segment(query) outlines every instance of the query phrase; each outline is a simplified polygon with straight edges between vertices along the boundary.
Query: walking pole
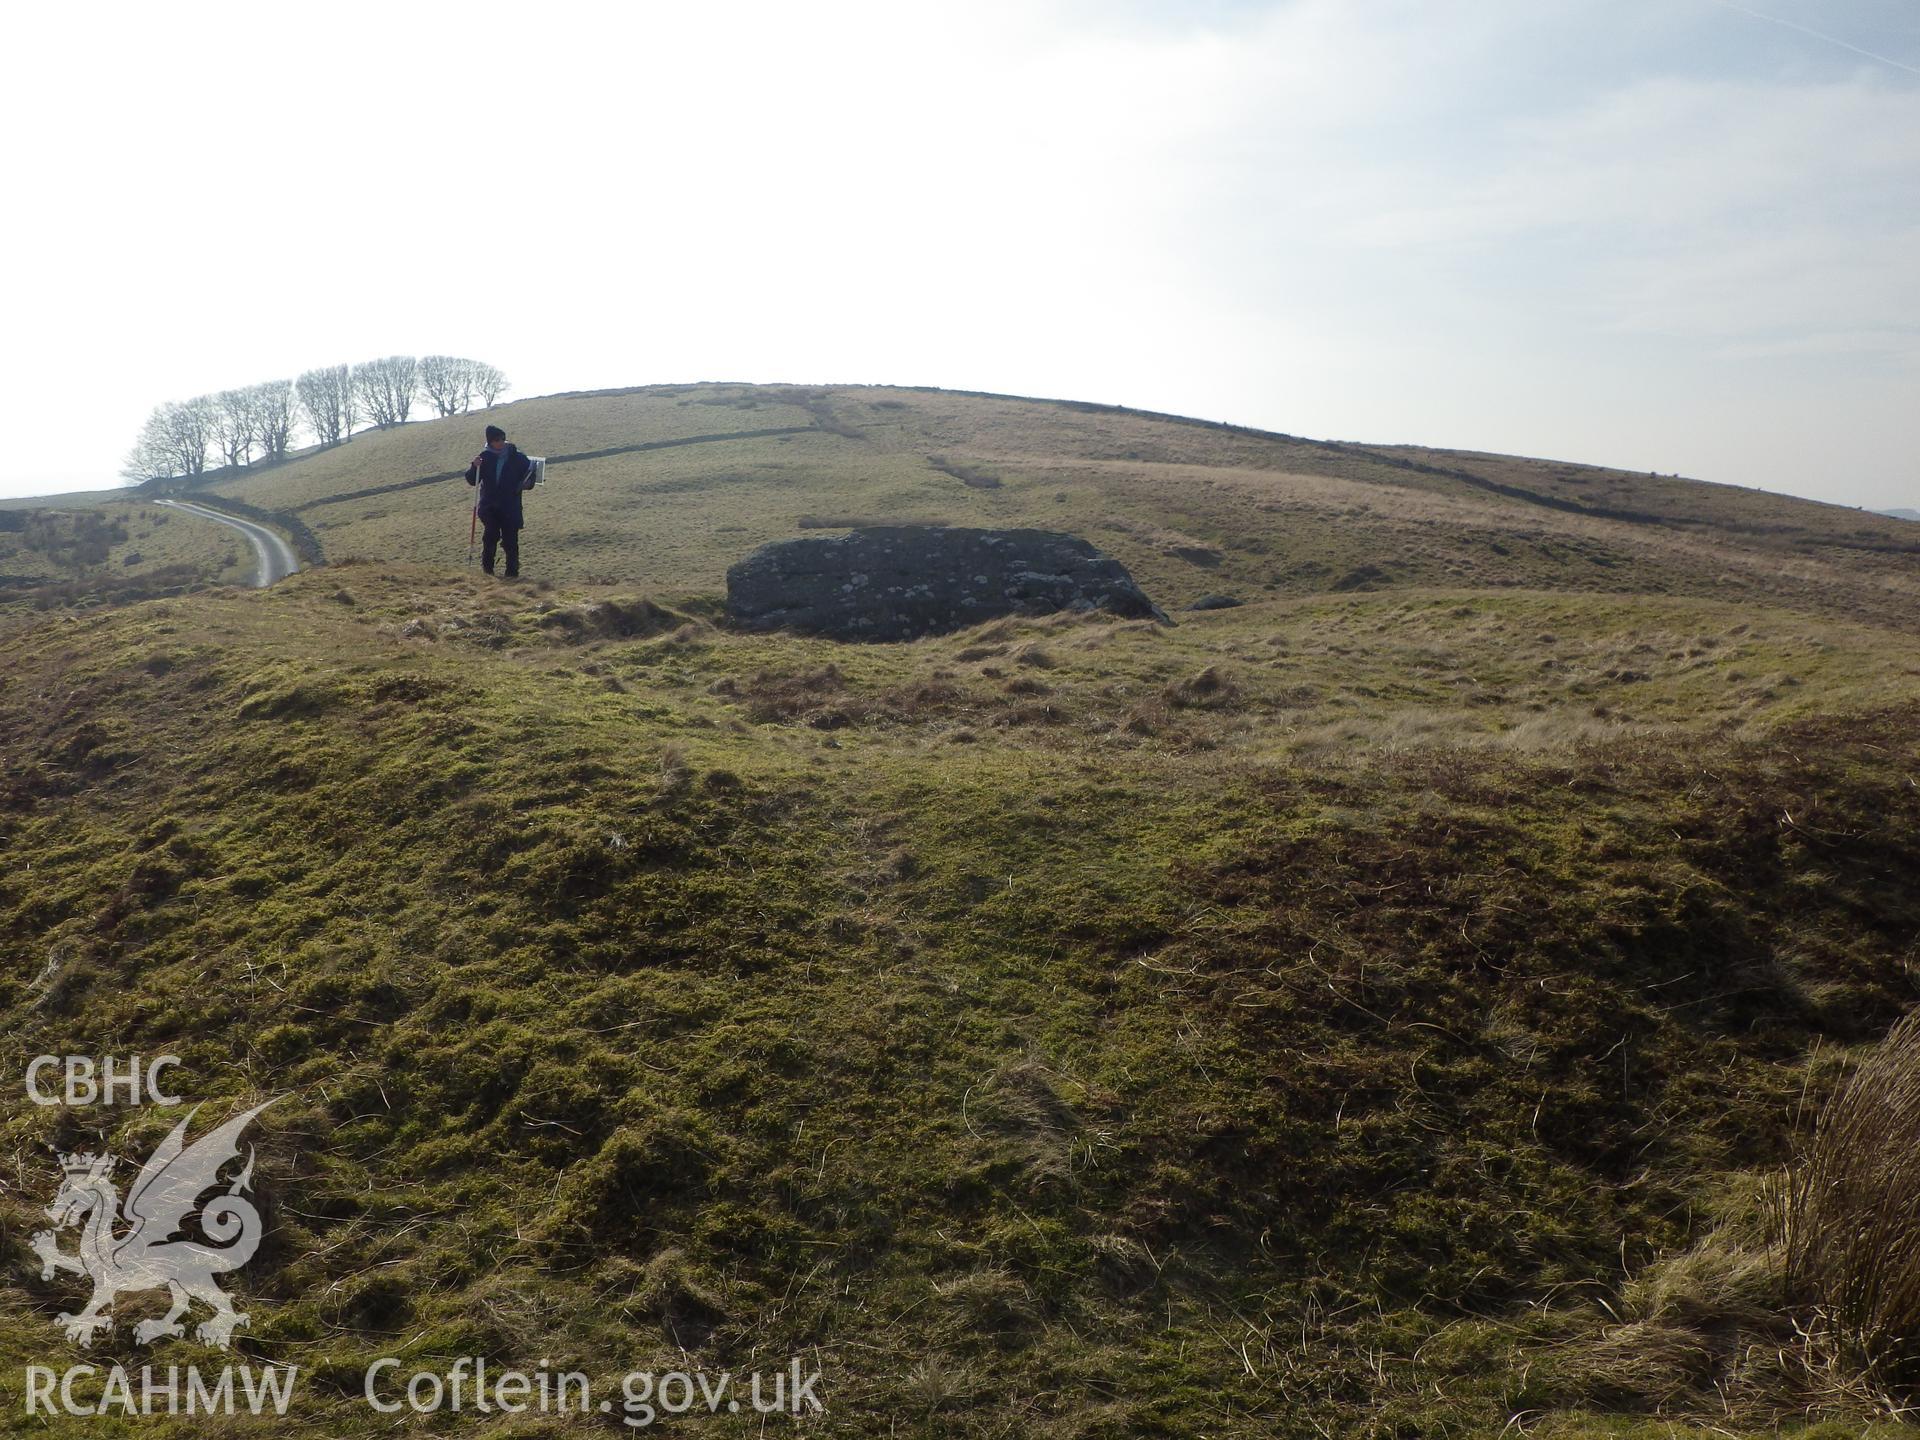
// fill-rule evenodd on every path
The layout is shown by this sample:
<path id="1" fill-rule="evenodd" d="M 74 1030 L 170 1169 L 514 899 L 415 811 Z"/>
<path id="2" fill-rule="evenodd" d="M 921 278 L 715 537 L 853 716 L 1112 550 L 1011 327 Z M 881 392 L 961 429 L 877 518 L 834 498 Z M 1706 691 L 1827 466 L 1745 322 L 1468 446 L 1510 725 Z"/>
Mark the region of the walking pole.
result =
<path id="1" fill-rule="evenodd" d="M 478 467 L 480 457 L 475 457 L 474 466 L 476 472 L 475 495 L 470 514 L 470 530 L 468 560 L 468 566 L 470 570 L 474 564 L 477 527 L 477 514 L 480 495 Z"/>

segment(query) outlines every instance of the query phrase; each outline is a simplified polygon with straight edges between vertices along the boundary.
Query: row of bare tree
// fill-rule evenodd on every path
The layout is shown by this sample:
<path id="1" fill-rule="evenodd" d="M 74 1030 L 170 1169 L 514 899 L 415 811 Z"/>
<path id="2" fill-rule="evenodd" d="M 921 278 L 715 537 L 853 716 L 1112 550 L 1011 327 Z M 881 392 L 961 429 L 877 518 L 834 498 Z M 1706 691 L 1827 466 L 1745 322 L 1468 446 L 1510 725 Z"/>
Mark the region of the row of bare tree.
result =
<path id="1" fill-rule="evenodd" d="M 338 444 L 365 426 L 384 429 L 408 422 L 416 401 L 422 400 L 442 417 L 493 406 L 509 386 L 505 375 L 491 364 L 459 357 L 434 355 L 422 357 L 392 356 L 353 365 L 339 365 L 303 372 L 298 378 L 246 386 L 158 406 L 150 416 L 124 466 L 124 474 L 138 480 L 199 476 L 211 465 L 235 467 L 284 458 L 302 424 L 318 445 Z"/>

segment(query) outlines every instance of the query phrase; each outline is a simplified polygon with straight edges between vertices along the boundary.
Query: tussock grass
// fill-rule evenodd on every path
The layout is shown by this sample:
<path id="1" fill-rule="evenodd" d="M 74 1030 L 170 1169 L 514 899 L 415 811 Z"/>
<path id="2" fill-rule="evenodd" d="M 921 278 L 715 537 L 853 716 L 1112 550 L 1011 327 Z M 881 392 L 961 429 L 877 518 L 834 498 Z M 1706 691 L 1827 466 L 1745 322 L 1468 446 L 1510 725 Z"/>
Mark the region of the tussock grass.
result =
<path id="1" fill-rule="evenodd" d="M 1167 685 L 1162 693 L 1168 703 L 1177 707 L 1217 709 L 1234 704 L 1240 697 L 1239 687 L 1219 666 L 1209 665 L 1194 675 Z"/>
<path id="2" fill-rule="evenodd" d="M 1878 1384 L 1911 1389 L 1920 1378 L 1920 1013 L 1904 1018 L 1827 1100 L 1806 1155 L 1784 1183 L 1778 1197 L 1778 1223 L 1788 1297 L 1809 1310 L 1820 1340 L 1834 1345 L 1841 1364 L 1862 1370 Z"/>

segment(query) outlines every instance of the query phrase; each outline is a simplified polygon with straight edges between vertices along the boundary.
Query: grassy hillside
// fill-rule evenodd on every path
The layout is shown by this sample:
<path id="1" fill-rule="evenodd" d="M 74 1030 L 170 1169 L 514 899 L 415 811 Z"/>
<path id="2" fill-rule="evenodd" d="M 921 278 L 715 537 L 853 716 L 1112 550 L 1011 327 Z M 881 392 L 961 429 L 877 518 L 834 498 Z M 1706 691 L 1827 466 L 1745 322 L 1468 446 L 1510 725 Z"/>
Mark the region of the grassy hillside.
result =
<path id="1" fill-rule="evenodd" d="M 216 526 L 177 516 L 147 501 L 129 501 L 123 491 L 109 500 L 104 492 L 94 504 L 67 504 L 0 510 L 0 609 L 46 608 L 69 603 L 106 600 L 207 584 L 246 583 L 253 564 L 241 537 Z"/>
<path id="2" fill-rule="evenodd" d="M 711 385 L 594 393 L 520 401 L 486 413 L 371 434 L 271 470 L 216 479 L 211 490 L 298 517 L 333 556 L 460 565 L 467 555 L 469 490 L 457 479 L 428 480 L 464 468 L 487 421 L 498 421 L 530 453 L 581 457 L 552 465 L 548 489 L 528 499 L 527 572 L 559 579 L 644 585 L 651 594 L 690 597 L 719 590 L 726 566 L 757 544 L 815 527 L 885 520 L 1045 526 L 1084 535 L 1118 556 L 1162 602 L 1177 606 L 1214 590 L 1255 597 L 1412 585 L 1520 587 L 1747 598 L 1910 626 L 1920 611 L 1920 544 L 1894 519 L 1754 491 L 1517 458 L 1323 444 L 1096 407 L 928 391 Z"/>
<path id="3" fill-rule="evenodd" d="M 41 1053 L 181 1054 L 180 1088 L 219 1114 L 281 1094 L 256 1127 L 269 1243 L 235 1283 L 254 1319 L 235 1351 L 302 1367 L 295 1418 L 231 1434 L 392 1434 L 359 1398 L 370 1359 L 580 1368 L 612 1392 L 624 1370 L 819 1368 L 825 1433 L 875 1436 L 1674 1435 L 1865 1432 L 1880 1392 L 1799 1339 L 1767 1239 L 1764 1193 L 1835 1079 L 1913 1003 L 1920 942 L 1920 684 L 1911 601 L 1920 570 L 1893 521 L 1741 492 L 1529 462 L 1329 447 L 1071 407 L 919 392 L 699 389 L 529 401 L 497 412 L 527 449 L 555 455 L 750 430 L 793 429 L 558 464 L 529 504 L 527 585 L 465 573 L 464 485 L 403 485 L 470 456 L 475 419 L 409 427 L 215 488 L 307 521 L 334 562 L 259 593 L 227 588 L 71 613 L 1 615 L 0 997 L 7 1066 Z M 869 647 L 725 629 L 718 577 L 752 543 L 852 516 L 1058 525 L 1111 548 L 1170 610 L 1212 590 L 1250 602 L 1161 625 L 1086 615 L 994 622 L 936 640 Z M 77 1359 L 51 1324 L 83 1291 L 39 1278 L 27 1245 L 54 1182 L 47 1146 L 145 1153 L 175 1117 L 32 1106 L 6 1092 L 0 1374 Z M 399 1430 L 543 1437 L 620 1432 L 613 1418 L 493 1419 Z M 130 1321 L 164 1307 L 146 1294 L 89 1358 L 141 1364 Z M 73 1422 L 61 1434 L 191 1434 L 187 1421 Z M 751 1414 L 677 1422 L 715 1436 L 775 1433 Z M 153 1360 L 217 1366 L 218 1352 L 173 1340 Z"/>

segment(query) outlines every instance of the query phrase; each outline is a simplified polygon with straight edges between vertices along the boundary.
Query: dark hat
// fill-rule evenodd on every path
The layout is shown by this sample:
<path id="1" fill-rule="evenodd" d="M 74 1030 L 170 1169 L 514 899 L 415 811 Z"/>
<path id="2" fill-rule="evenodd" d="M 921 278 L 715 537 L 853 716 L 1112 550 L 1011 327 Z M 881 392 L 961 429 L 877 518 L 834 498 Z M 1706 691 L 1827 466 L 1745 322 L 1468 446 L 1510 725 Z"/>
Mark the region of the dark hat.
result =
<path id="1" fill-rule="evenodd" d="M 495 440 L 506 440 L 506 432 L 500 427 L 491 424 L 486 427 L 485 434 L 486 438 L 489 443 Z"/>

